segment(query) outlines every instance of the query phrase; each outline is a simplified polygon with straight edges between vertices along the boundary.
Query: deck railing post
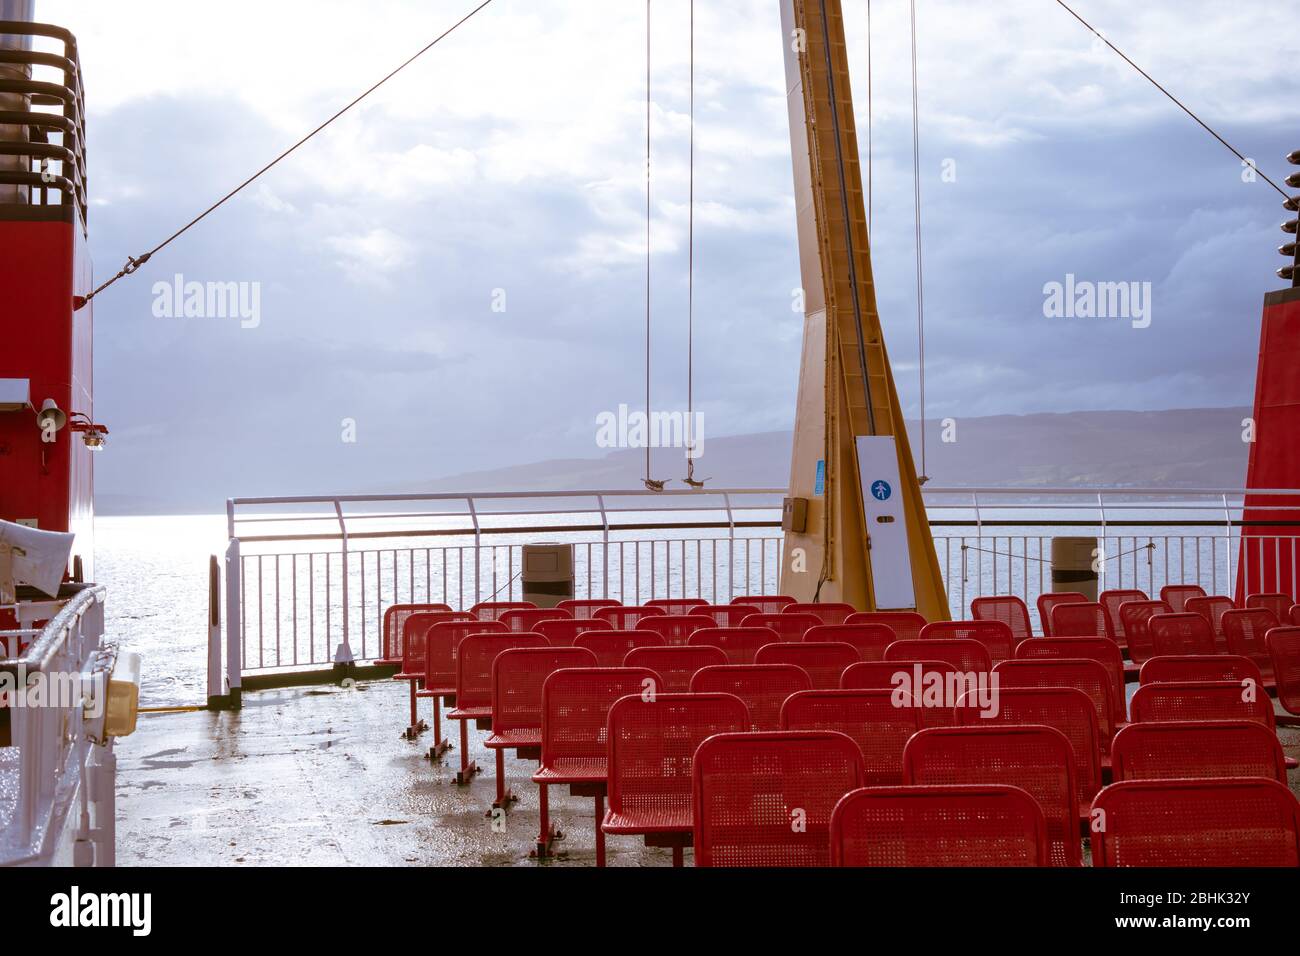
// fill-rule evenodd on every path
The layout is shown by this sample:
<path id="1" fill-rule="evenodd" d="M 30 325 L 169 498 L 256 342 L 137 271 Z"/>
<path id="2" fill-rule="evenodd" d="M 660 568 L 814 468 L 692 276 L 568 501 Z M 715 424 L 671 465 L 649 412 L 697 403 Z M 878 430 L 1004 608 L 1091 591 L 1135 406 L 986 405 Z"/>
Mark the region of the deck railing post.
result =
<path id="1" fill-rule="evenodd" d="M 333 662 L 337 668 L 349 668 L 355 660 L 350 641 L 349 558 L 349 541 L 347 528 L 340 501 L 334 500 L 334 507 L 341 534 L 342 562 L 342 610 L 343 630 L 342 641 L 335 652 Z M 364 602 L 364 591 L 361 598 Z"/>
<path id="2" fill-rule="evenodd" d="M 240 600 L 242 576 L 242 562 L 239 539 L 231 537 L 225 556 L 226 644 L 226 681 L 225 694 L 228 706 L 239 710 L 242 694 L 242 649 L 243 611 Z"/>
<path id="3" fill-rule="evenodd" d="M 217 556 L 211 555 L 209 566 L 208 649 L 207 687 L 208 709 L 219 709 L 225 698 L 222 678 L 222 650 L 221 645 L 222 635 L 220 603 L 222 599 L 220 566 Z"/>

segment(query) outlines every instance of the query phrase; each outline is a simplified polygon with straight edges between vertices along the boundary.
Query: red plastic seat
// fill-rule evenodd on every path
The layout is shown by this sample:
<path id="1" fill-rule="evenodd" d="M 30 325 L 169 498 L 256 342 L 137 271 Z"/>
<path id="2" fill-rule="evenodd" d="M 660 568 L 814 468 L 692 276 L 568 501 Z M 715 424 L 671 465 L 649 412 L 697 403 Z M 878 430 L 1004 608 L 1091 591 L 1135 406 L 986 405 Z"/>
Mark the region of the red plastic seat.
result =
<path id="1" fill-rule="evenodd" d="M 894 631 L 886 625 L 878 624 L 843 624 L 839 625 L 818 625 L 807 630 L 802 637 L 805 642 L 841 642 L 853 645 L 857 650 L 861 661 L 879 661 L 884 659 L 885 648 L 899 639 Z"/>
<path id="2" fill-rule="evenodd" d="M 1290 608 L 1289 617 L 1289 624 L 1292 626 L 1300 626 L 1300 603 L 1297 603 Z"/>
<path id="3" fill-rule="evenodd" d="M 658 607 L 662 609 L 669 615 L 684 615 L 691 614 L 694 608 L 708 606 L 708 601 L 696 598 L 680 598 L 670 599 L 655 599 L 645 602 L 645 607 Z"/>
<path id="4" fill-rule="evenodd" d="M 1066 604 L 1075 603 L 1089 603 L 1088 597 L 1082 593 L 1074 592 L 1046 592 L 1039 595 L 1036 603 L 1044 636 L 1051 636 L 1055 633 L 1052 628 L 1052 613 L 1056 607 Z"/>
<path id="5" fill-rule="evenodd" d="M 663 637 L 666 643 L 672 646 L 684 646 L 688 643 L 690 635 L 699 629 L 713 627 L 712 619 L 699 615 L 675 615 L 644 617 L 637 625 L 637 630 L 654 632 Z"/>
<path id="6" fill-rule="evenodd" d="M 537 857 L 546 857 L 556 836 L 549 822 L 549 786 L 568 784 L 574 796 L 591 796 L 595 802 L 596 865 L 605 866 L 605 836 L 600 825 L 604 818 L 608 755 L 607 722 L 610 709 L 618 699 L 631 695 L 639 699 L 648 692 L 657 697 L 655 689 L 664 686 L 661 676 L 645 668 L 597 667 L 558 670 L 547 676 L 542 693 L 542 734 L 540 767 L 531 778 L 539 787 L 540 831 L 537 842 Z"/>
<path id="7" fill-rule="evenodd" d="M 429 613 L 449 613 L 453 610 L 443 602 L 433 604 L 394 604 L 385 611 L 382 620 L 382 650 L 380 659 L 375 663 L 384 666 L 394 666 L 402 663 L 402 631 L 404 623 L 411 615 L 422 612 Z"/>
<path id="8" fill-rule="evenodd" d="M 847 690 L 886 690 L 891 693 L 895 706 L 905 707 L 909 706 L 917 711 L 917 722 L 920 727 L 949 726 L 955 724 L 954 709 L 957 701 L 970 686 L 968 682 L 958 683 L 958 672 L 952 665 L 941 661 L 920 661 L 898 662 L 874 661 L 851 665 L 842 675 L 841 688 Z M 947 692 L 951 683 L 956 693 Z"/>
<path id="9" fill-rule="evenodd" d="M 511 601 L 489 601 L 478 603 L 469 610 L 478 620 L 489 621 L 498 621 L 505 612 L 513 610 L 519 610 L 536 609 L 536 605 L 532 602 L 522 601 L 517 602 Z"/>
<path id="10" fill-rule="evenodd" d="M 1050 636 L 1067 637 L 1101 637 L 1116 643 L 1110 619 L 1105 607 L 1100 602 L 1071 602 L 1057 605 L 1051 610 L 1052 623 Z"/>
<path id="11" fill-rule="evenodd" d="M 779 728 L 781 708 L 789 696 L 800 691 L 812 689 L 810 678 L 804 670 L 793 665 L 732 665 L 705 667 L 698 671 L 691 680 L 690 689 L 691 693 L 730 693 L 738 697 L 745 703 L 750 715 L 752 731 L 772 731 Z"/>
<path id="12" fill-rule="evenodd" d="M 1206 597 L 1193 597 L 1186 600 L 1184 607 L 1185 612 L 1198 614 L 1205 618 L 1214 631 L 1219 651 L 1226 652 L 1227 646 L 1223 635 L 1222 618 L 1225 613 L 1234 609 L 1235 605 L 1231 598 L 1224 596 L 1210 596 Z"/>
<path id="13" fill-rule="evenodd" d="M 838 732 L 783 732 L 716 735 L 704 741 L 695 753 L 693 790 L 695 862 L 697 867 L 792 867 L 825 866 L 830 863 L 830 823 L 833 810 L 844 795 L 862 786 L 862 756 L 854 740 Z"/>
<path id="14" fill-rule="evenodd" d="M 875 612 L 859 612 L 852 615 L 843 623 L 854 624 L 882 624 L 891 628 L 899 640 L 910 640 L 919 638 L 922 630 L 928 623 L 922 615 L 916 612 L 904 611 L 877 611 Z"/>
<path id="15" fill-rule="evenodd" d="M 992 670 L 993 665 L 987 647 L 979 641 L 967 639 L 933 639 L 919 638 L 915 640 L 899 640 L 885 650 L 885 662 L 923 661 L 927 660 L 942 661 L 966 673 L 986 673 Z"/>
<path id="16" fill-rule="evenodd" d="M 409 739 L 414 739 L 425 727 L 418 717 L 417 702 L 419 688 L 423 686 L 426 675 L 426 648 L 429 629 L 436 624 L 474 618 L 459 612 L 416 612 L 405 616 L 402 625 L 402 640 L 403 660 L 398 672 L 393 675 L 394 679 L 407 681 L 409 686 L 409 702 L 410 724 L 404 734 Z M 436 722 L 439 715 L 435 712 Z"/>
<path id="17" fill-rule="evenodd" d="M 1123 695 L 1117 698 L 1112 690 L 1113 682 L 1111 675 L 1103 664 L 1095 660 L 1083 658 L 1039 658 L 1006 661 L 994 668 L 1001 687 L 1040 688 L 1062 687 L 1080 689 L 1092 700 L 1098 717 L 1098 742 L 1102 754 L 1108 754 L 1114 733 L 1126 718 Z"/>
<path id="18" fill-rule="evenodd" d="M 1043 810 L 1023 788 L 1002 785 L 965 785 L 957 786 L 924 786 L 862 789 L 846 795 L 835 808 L 831 828 L 832 865 L 842 867 L 1033 867 L 1050 865 L 1050 848 Z"/>
<path id="19" fill-rule="evenodd" d="M 752 664 L 759 648 L 768 644 L 780 643 L 778 635 L 766 628 L 760 627 L 711 627 L 697 630 L 688 637 L 688 646 L 706 645 L 720 647 L 727 655 L 729 662 L 735 664 Z"/>
<path id="20" fill-rule="evenodd" d="M 479 768 L 469 757 L 468 725 L 471 720 L 476 722 L 481 730 L 491 725 L 492 715 L 492 683 L 493 665 L 497 656 L 504 651 L 520 648 L 549 646 L 546 637 L 532 633 L 505 633 L 472 633 L 461 640 L 456 657 L 455 706 L 447 715 L 449 719 L 460 722 L 460 767 L 456 779 L 459 785 L 467 784 Z"/>
<path id="21" fill-rule="evenodd" d="M 824 602 L 822 603 L 798 603 L 789 605 L 781 609 L 781 614 L 808 614 L 817 617 L 820 623 L 829 625 L 845 623 L 850 616 L 858 612 L 851 604 L 839 602 Z"/>
<path id="22" fill-rule="evenodd" d="M 704 645 L 700 646 L 647 646 L 634 648 L 628 652 L 622 662 L 622 666 L 647 668 L 660 674 L 665 682 L 662 690 L 667 693 L 684 693 L 689 691 L 691 680 L 696 672 L 705 667 L 726 665 L 728 661 L 726 655 L 720 648 Z"/>
<path id="23" fill-rule="evenodd" d="M 509 633 L 508 627 L 501 621 L 445 621 L 432 625 L 427 632 L 424 664 L 425 672 L 421 688 L 417 692 L 418 697 L 432 699 L 434 741 L 429 752 L 431 758 L 438 758 L 451 747 L 441 733 L 441 707 L 443 702 L 455 699 L 458 649 L 463 640 L 470 635 L 488 633 Z"/>
<path id="24" fill-rule="evenodd" d="M 621 666 L 629 651 L 642 647 L 666 647 L 666 641 L 662 636 L 652 631 L 644 630 L 600 630 L 583 632 L 575 640 L 573 646 L 590 650 L 597 658 L 598 666 L 608 668 Z"/>
<path id="25" fill-rule="evenodd" d="M 894 786 L 902 784 L 902 754 L 907 741 L 922 727 L 919 708 L 897 706 L 891 690 L 871 689 L 867 690 L 815 690 L 798 692 L 789 696 L 781 708 L 780 729 L 788 731 L 838 731 L 854 739 L 862 752 L 864 764 L 864 784 L 868 786 Z"/>
<path id="26" fill-rule="evenodd" d="M 692 613 L 711 618 L 715 627 L 740 627 L 747 616 L 760 613 L 759 609 L 753 605 L 741 604 L 733 604 L 729 605 L 710 605 L 694 609 Z"/>
<path id="27" fill-rule="evenodd" d="M 1222 620 L 1223 634 L 1229 653 L 1250 658 L 1259 668 L 1266 685 L 1273 686 L 1272 664 L 1266 641 L 1267 632 L 1279 626 L 1279 619 L 1267 608 L 1257 607 L 1224 613 Z"/>
<path id="28" fill-rule="evenodd" d="M 601 827 L 605 834 L 643 835 L 647 846 L 671 846 L 675 866 L 682 865 L 683 847 L 691 844 L 694 827 L 692 809 L 693 761 L 696 750 L 707 739 L 717 734 L 746 732 L 751 722 L 743 702 L 729 694 L 671 694 L 660 694 L 653 702 L 638 696 L 622 697 L 610 709 L 608 717 L 608 806 Z M 678 654 L 697 649 L 669 648 L 666 652 Z"/>
<path id="29" fill-rule="evenodd" d="M 1300 626 L 1274 628 L 1265 636 L 1271 657 L 1278 701 L 1289 715 L 1300 715 Z"/>
<path id="30" fill-rule="evenodd" d="M 513 632 L 524 633 L 536 631 L 536 626 L 542 622 L 554 620 L 572 620 L 572 614 L 566 610 L 555 608 L 546 609 L 538 608 L 512 609 L 504 612 L 497 618 Z"/>
<path id="31" fill-rule="evenodd" d="M 1136 589 L 1110 589 L 1102 592 L 1099 596 L 1098 600 L 1104 607 L 1109 618 L 1115 639 L 1120 643 L 1121 647 L 1127 647 L 1127 637 L 1120 614 L 1123 604 L 1131 602 L 1144 602 L 1149 600 L 1149 596 L 1143 591 Z"/>
<path id="32" fill-rule="evenodd" d="M 1277 736 L 1257 721 L 1212 720 L 1134 723 L 1116 734 L 1112 750 L 1113 777 L 1116 782 L 1128 779 L 1169 779 L 1193 777 L 1265 777 L 1287 783 L 1287 771 L 1284 754 Z"/>
<path id="33" fill-rule="evenodd" d="M 1141 685 L 1130 700 L 1131 723 L 1165 721 L 1254 720 L 1263 724 L 1271 731 L 1276 728 L 1271 698 L 1261 689 L 1249 694 L 1241 683 L 1234 681 L 1215 681 L 1211 682 L 1164 682 Z"/>
<path id="34" fill-rule="evenodd" d="M 785 607 L 797 603 L 795 598 L 783 595 L 760 595 L 756 596 L 741 596 L 733 598 L 731 603 L 751 606 L 757 608 L 762 614 L 778 614 Z"/>
<path id="35" fill-rule="evenodd" d="M 960 621 L 938 622 L 928 624 L 920 634 L 920 639 L 975 640 L 982 644 L 988 652 L 991 662 L 995 664 L 1015 656 L 1015 644 L 1013 631 L 1006 623 L 996 620 L 979 620 L 975 621 Z"/>
<path id="36" fill-rule="evenodd" d="M 1083 691 L 1069 687 L 1031 688 L 1003 686 L 995 697 L 996 713 L 981 710 L 977 705 L 967 702 L 959 705 L 956 710 L 957 724 L 965 726 L 988 726 L 994 723 L 1049 726 L 1059 730 L 1070 742 L 1075 764 L 1075 781 L 1078 789 L 1080 816 L 1084 815 L 1101 786 L 1101 767 L 1097 711 L 1091 699 Z"/>
<path id="37" fill-rule="evenodd" d="M 608 626 L 606 622 L 590 618 L 559 618 L 536 622 L 531 630 L 546 637 L 552 646 L 573 646 L 574 641 L 580 634 L 592 631 L 608 630 Z"/>
<path id="38" fill-rule="evenodd" d="M 1279 624 L 1287 621 L 1290 608 L 1295 602 L 1290 595 L 1282 593 L 1261 593 L 1249 595 L 1245 600 L 1245 609 L 1261 609 L 1270 611 Z"/>
<path id="39" fill-rule="evenodd" d="M 1121 607 L 1120 616 L 1126 635 L 1129 657 L 1139 667 L 1154 654 L 1150 633 L 1149 624 L 1151 617 L 1157 614 L 1172 613 L 1168 605 L 1161 601 L 1149 601 L 1145 602 L 1127 602 Z"/>
<path id="40" fill-rule="evenodd" d="M 1117 643 L 1106 637 L 1053 637 L 1031 639 L 1020 643 L 1016 652 L 1016 658 L 1025 660 L 1048 659 L 1085 659 L 1097 661 L 1104 667 L 1111 680 L 1111 692 L 1116 724 L 1122 723 L 1127 719 L 1124 712 L 1125 692 L 1125 666 Z"/>
<path id="41" fill-rule="evenodd" d="M 1184 612 L 1157 614 L 1150 617 L 1147 623 L 1151 644 L 1151 656 L 1211 655 L 1216 653 L 1215 636 L 1210 624 L 1198 614 Z"/>
<path id="42" fill-rule="evenodd" d="M 1172 613 L 1183 613 L 1186 600 L 1196 597 L 1206 597 L 1207 595 L 1204 589 L 1198 585 L 1165 585 L 1160 592 L 1160 599 L 1170 606 Z"/>
<path id="43" fill-rule="evenodd" d="M 759 649 L 755 657 L 755 664 L 792 664 L 801 668 L 808 674 L 814 689 L 825 690 L 839 689 L 842 673 L 850 666 L 860 661 L 860 656 L 852 645 L 840 642 L 771 643 Z"/>
<path id="44" fill-rule="evenodd" d="M 568 610 L 576 620 L 591 619 L 597 610 L 608 607 L 616 607 L 621 606 L 621 601 L 610 599 L 566 599 L 557 604 L 557 609 Z"/>
<path id="45" fill-rule="evenodd" d="M 750 615 L 744 618 L 739 626 L 746 627 L 764 627 L 774 631 L 779 641 L 796 643 L 804 641 L 806 632 L 822 625 L 821 619 L 815 615 L 803 613 L 767 613 Z"/>
<path id="46" fill-rule="evenodd" d="M 1239 682 L 1250 679 L 1258 689 L 1263 687 L 1263 680 L 1258 668 L 1251 659 L 1236 655 L 1187 655 L 1150 658 L 1141 668 L 1140 684 L 1176 682 L 1233 681 Z"/>
<path id="47" fill-rule="evenodd" d="M 632 630 L 637 629 L 640 621 L 647 617 L 654 616 L 663 616 L 667 613 L 661 608 L 640 606 L 619 606 L 600 608 L 593 613 L 593 619 L 605 622 L 607 629 Z"/>
<path id="48" fill-rule="evenodd" d="M 972 618 L 978 621 L 994 621 L 1002 623 L 1009 627 L 1015 642 L 1032 637 L 1033 632 L 1028 609 L 1024 601 L 1014 596 L 991 596 L 972 599 L 971 605 Z"/>
<path id="49" fill-rule="evenodd" d="M 1052 866 L 1082 866 L 1080 831 L 1079 791 L 1075 780 L 1075 759 L 1069 740 L 1057 729 L 1042 725 L 996 725 L 935 728 L 920 731 L 909 741 L 903 754 L 905 784 L 930 786 L 945 785 L 994 784 L 1021 787 L 1038 803 L 1045 816 Z"/>
<path id="50" fill-rule="evenodd" d="M 1094 802 L 1094 814 L 1101 814 L 1093 841 L 1094 866 L 1159 867 L 1300 867 L 1300 803 L 1287 787 L 1275 781 L 1258 778 L 1223 779 L 1127 780 L 1106 788 Z"/>

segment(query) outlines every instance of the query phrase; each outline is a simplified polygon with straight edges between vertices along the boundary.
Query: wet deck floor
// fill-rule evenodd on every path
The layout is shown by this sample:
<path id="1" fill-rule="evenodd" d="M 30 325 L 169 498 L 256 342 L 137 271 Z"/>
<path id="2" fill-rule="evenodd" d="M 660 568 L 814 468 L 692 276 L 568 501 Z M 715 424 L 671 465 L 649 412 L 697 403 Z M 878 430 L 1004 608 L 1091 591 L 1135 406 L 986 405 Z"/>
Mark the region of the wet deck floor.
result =
<path id="1" fill-rule="evenodd" d="M 454 749 L 437 765 L 424 758 L 432 732 L 411 743 L 399 737 L 406 715 L 405 685 L 379 681 L 345 688 L 294 689 L 247 694 L 241 713 L 202 712 L 142 715 L 135 735 L 118 742 L 118 864 L 126 866 L 226 865 L 494 865 L 539 865 L 528 857 L 538 831 L 538 788 L 529 780 L 536 763 L 506 756 L 507 778 L 519 800 L 506 818 L 503 832 L 495 832 L 486 813 L 495 794 L 492 753 L 481 745 L 486 733 L 470 729 L 470 755 L 484 771 L 463 788 L 454 782 L 460 754 Z M 549 865 L 594 865 L 593 800 L 552 787 L 551 818 L 567 834 Z M 671 851 L 645 848 L 639 838 L 613 837 L 607 840 L 609 866 L 671 865 Z M 1286 755 L 1300 758 L 1300 728 L 1279 730 Z M 1300 770 L 1289 773 L 1290 788 L 1300 796 Z M 459 725 L 444 721 L 444 733 L 455 741 Z M 431 704 L 421 700 L 421 712 L 428 720 Z"/>

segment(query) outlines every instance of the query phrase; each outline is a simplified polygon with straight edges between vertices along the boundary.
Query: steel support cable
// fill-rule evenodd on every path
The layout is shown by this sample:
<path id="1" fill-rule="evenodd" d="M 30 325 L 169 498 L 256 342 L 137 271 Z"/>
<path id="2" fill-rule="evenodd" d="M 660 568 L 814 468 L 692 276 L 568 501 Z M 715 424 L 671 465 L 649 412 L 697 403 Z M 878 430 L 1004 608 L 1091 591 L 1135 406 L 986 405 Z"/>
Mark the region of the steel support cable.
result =
<path id="1" fill-rule="evenodd" d="M 1219 142 L 1239 159 L 1244 164 L 1252 168 L 1257 174 L 1289 202 L 1293 198 L 1249 159 L 1212 128 L 1194 112 L 1115 45 L 1104 35 L 1062 0 L 1055 0 L 1055 2 L 1104 43 Z"/>
<path id="2" fill-rule="evenodd" d="M 688 407 L 686 429 L 688 443 L 686 484 L 697 489 L 703 488 L 705 482 L 696 480 L 694 474 L 694 456 L 695 448 L 693 387 L 694 254 L 695 190 L 695 0 L 690 0 L 689 55 L 689 152 L 688 173 L 689 187 L 688 210 L 688 344 L 687 348 L 688 380 Z"/>
<path id="3" fill-rule="evenodd" d="M 914 166 L 914 199 L 917 299 L 920 411 L 921 473 L 918 479 L 922 485 L 928 481 L 927 463 L 926 380 L 925 353 L 924 286 L 922 233 L 920 150 L 919 143 L 919 117 L 916 0 L 910 0 L 911 55 L 912 107 L 912 123 Z"/>
<path id="4" fill-rule="evenodd" d="M 492 3 L 494 0 L 484 0 L 480 4 L 425 46 L 385 76 L 224 196 L 152 249 L 138 257 L 129 257 L 127 263 L 119 272 L 86 296 L 86 303 L 120 279 L 134 273 L 157 253 L 169 245 L 211 214 L 372 94 Z"/>
<path id="5" fill-rule="evenodd" d="M 645 111 L 646 127 L 645 152 L 645 224 L 646 246 L 645 277 L 645 408 L 646 422 L 645 469 L 644 484 L 647 489 L 653 491 L 663 491 L 667 480 L 656 480 L 651 477 L 651 466 L 652 452 L 649 429 L 653 420 L 651 410 L 651 360 L 652 332 L 651 324 L 652 198 L 651 160 L 652 156 L 652 33 L 651 0 L 646 0 L 646 107 Z"/>
<path id="6" fill-rule="evenodd" d="M 866 1 L 867 62 L 867 169 L 867 227 L 869 243 L 873 214 L 873 186 L 874 182 L 873 167 L 873 42 L 871 8 L 871 0 Z"/>

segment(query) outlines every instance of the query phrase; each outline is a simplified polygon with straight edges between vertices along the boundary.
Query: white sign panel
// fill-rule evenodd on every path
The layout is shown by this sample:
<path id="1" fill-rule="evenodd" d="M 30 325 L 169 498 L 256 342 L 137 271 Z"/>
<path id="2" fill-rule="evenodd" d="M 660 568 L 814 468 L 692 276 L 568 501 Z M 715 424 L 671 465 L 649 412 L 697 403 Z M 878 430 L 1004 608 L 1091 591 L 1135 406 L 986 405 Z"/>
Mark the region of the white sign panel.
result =
<path id="1" fill-rule="evenodd" d="M 869 554 L 876 607 L 882 610 L 915 609 L 916 601 L 912 576 L 903 489 L 901 485 L 896 442 L 891 436 L 866 436 L 856 438 L 867 530 L 870 544 Z"/>

